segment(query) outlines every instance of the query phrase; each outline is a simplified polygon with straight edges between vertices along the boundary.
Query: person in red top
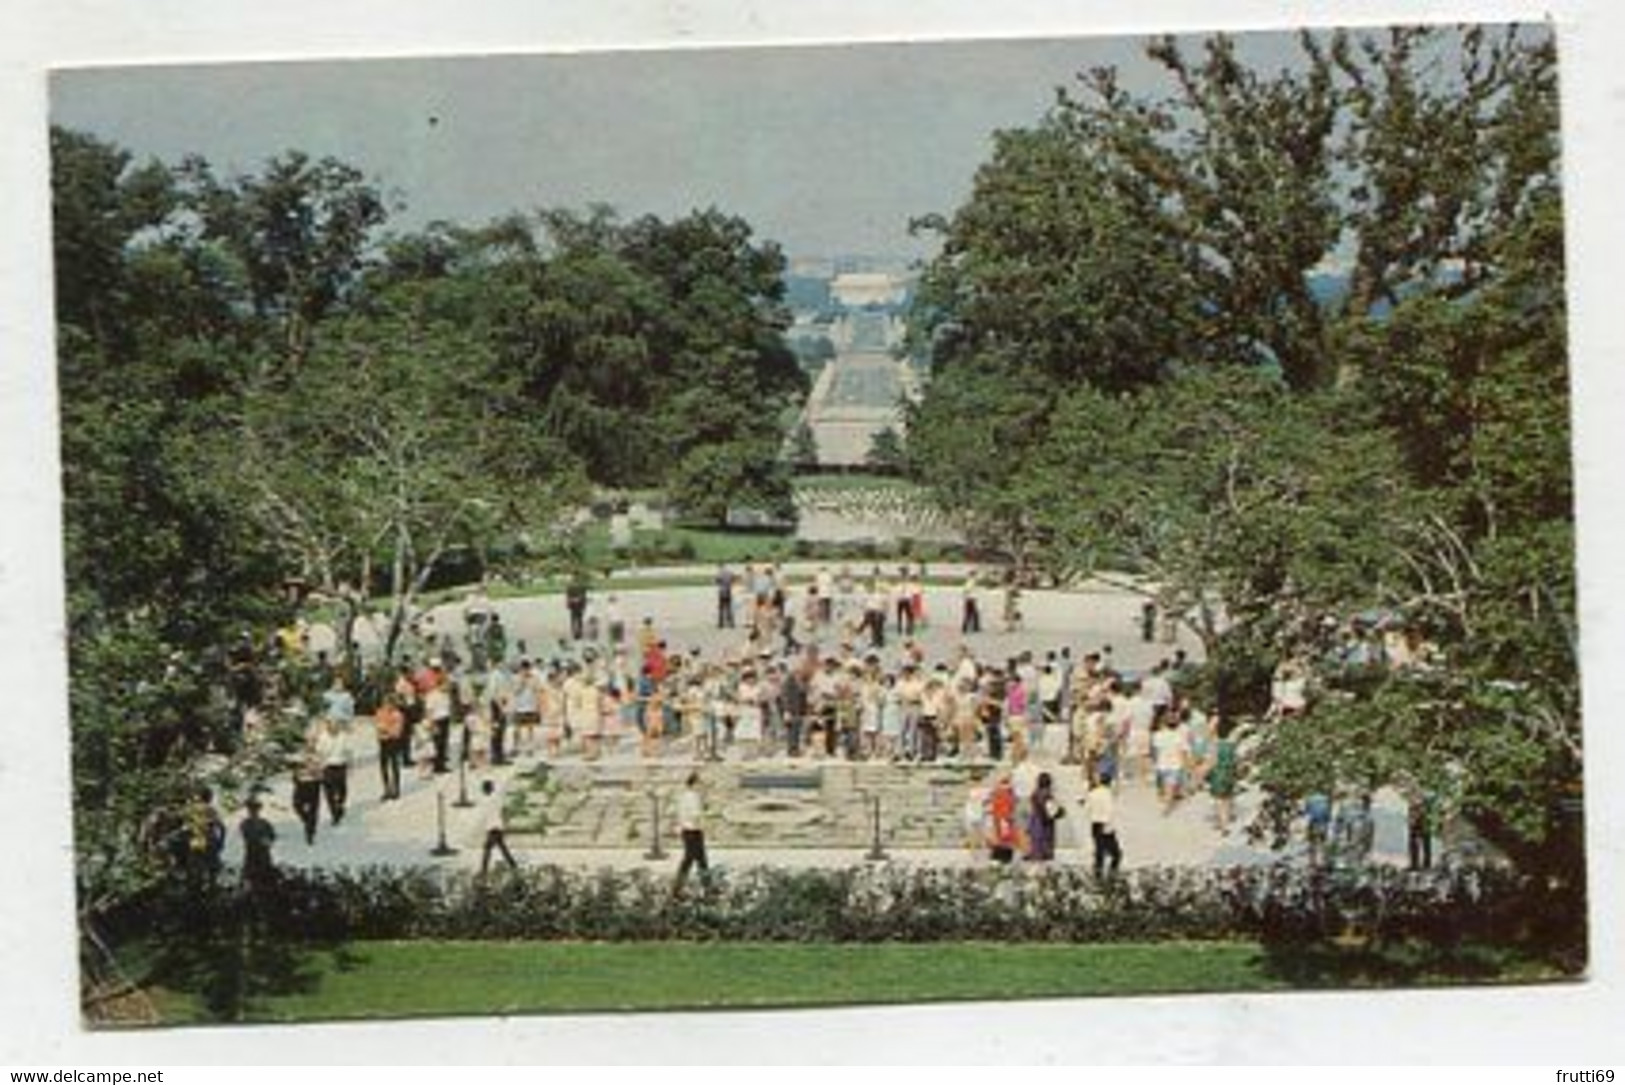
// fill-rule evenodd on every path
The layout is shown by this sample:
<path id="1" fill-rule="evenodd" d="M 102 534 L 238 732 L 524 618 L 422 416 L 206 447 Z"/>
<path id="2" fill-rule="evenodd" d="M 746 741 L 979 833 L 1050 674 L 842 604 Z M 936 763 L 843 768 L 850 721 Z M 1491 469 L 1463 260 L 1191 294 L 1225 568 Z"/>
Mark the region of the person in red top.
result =
<path id="1" fill-rule="evenodd" d="M 439 666 L 438 660 L 430 659 L 412 675 L 412 680 L 419 698 L 423 698 L 440 684 L 442 676 Z"/>
<path id="2" fill-rule="evenodd" d="M 644 671 L 657 684 L 665 681 L 669 671 L 669 663 L 666 652 L 666 644 L 663 640 L 654 642 L 646 651 L 643 664 Z"/>
<path id="3" fill-rule="evenodd" d="M 988 799 L 989 825 L 989 842 L 991 858 L 997 863 L 1011 863 L 1018 842 L 1016 819 L 1016 799 L 1010 775 L 1003 772 Z"/>

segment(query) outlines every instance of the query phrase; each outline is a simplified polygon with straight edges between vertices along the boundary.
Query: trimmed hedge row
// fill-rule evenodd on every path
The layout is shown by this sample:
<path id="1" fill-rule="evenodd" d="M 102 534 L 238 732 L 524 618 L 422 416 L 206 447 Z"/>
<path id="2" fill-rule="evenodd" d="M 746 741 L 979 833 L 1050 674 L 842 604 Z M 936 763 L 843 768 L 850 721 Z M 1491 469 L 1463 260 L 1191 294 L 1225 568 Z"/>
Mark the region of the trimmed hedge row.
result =
<path id="1" fill-rule="evenodd" d="M 763 867 L 719 871 L 674 896 L 670 874 L 535 867 L 485 878 L 422 868 L 284 874 L 275 886 L 260 890 L 177 888 L 128 903 L 111 925 L 124 931 L 166 929 L 178 933 L 245 923 L 270 936 L 303 941 L 355 939 L 712 940 L 799 942 L 917 942 L 971 940 L 1026 942 L 1142 942 L 1174 939 L 1308 941 L 1352 933 L 1378 940 L 1419 940 L 1438 945 L 1478 942 L 1584 949 L 1584 894 L 1495 868 L 1465 868 L 1414 874 L 1382 868 L 1320 874 L 1284 865 L 1216 870 L 1152 867 L 1101 880 L 1074 867 L 1002 870 L 881 866 L 797 871 Z"/>

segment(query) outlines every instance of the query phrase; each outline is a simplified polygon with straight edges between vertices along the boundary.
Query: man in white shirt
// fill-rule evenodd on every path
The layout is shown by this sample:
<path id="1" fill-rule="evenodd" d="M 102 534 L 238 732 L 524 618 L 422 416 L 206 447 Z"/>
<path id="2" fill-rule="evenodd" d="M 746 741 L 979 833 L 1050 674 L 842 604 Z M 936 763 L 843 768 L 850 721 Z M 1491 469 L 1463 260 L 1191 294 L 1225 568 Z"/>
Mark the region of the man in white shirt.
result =
<path id="1" fill-rule="evenodd" d="M 1115 830 L 1115 794 L 1113 788 L 1113 778 L 1108 774 L 1103 774 L 1089 792 L 1085 804 L 1089 815 L 1094 848 L 1093 859 L 1094 874 L 1098 878 L 1106 874 L 1108 865 L 1112 874 L 1116 874 L 1121 866 L 1122 852 Z"/>
<path id="2" fill-rule="evenodd" d="M 1170 707 L 1173 700 L 1173 691 L 1167 676 L 1167 661 L 1159 661 L 1149 674 L 1142 679 L 1142 691 L 1154 708 L 1160 711 Z"/>
<path id="3" fill-rule="evenodd" d="M 831 625 L 834 618 L 833 605 L 835 593 L 835 578 L 826 565 L 819 568 L 816 574 L 814 584 L 817 594 L 817 624 L 825 629 Z"/>
<path id="4" fill-rule="evenodd" d="M 978 577 L 973 569 L 967 575 L 962 588 L 962 611 L 961 634 L 966 635 L 981 632 L 981 622 Z"/>
<path id="5" fill-rule="evenodd" d="M 506 740 L 506 732 L 513 705 L 515 679 L 505 663 L 499 660 L 494 663 L 487 676 L 484 690 L 491 727 L 491 745 L 490 752 L 492 765 L 500 766 L 508 763 Z"/>
<path id="6" fill-rule="evenodd" d="M 688 775 L 684 790 L 677 796 L 676 817 L 683 845 L 683 857 L 678 869 L 673 889 L 673 897 L 681 891 L 691 868 L 698 866 L 702 882 L 708 882 L 708 865 L 704 840 L 704 805 L 699 790 L 699 774 L 695 772 Z"/>
<path id="7" fill-rule="evenodd" d="M 315 753 L 320 760 L 322 787 L 330 815 L 332 825 L 337 826 L 343 819 L 347 797 L 347 780 L 350 757 L 348 735 L 338 718 L 327 716 L 315 738 Z"/>
<path id="8" fill-rule="evenodd" d="M 481 787 L 484 800 L 480 815 L 480 823 L 483 846 L 480 872 L 483 877 L 488 873 L 492 852 L 499 851 L 511 870 L 517 870 L 517 864 L 505 841 L 505 821 L 502 796 L 497 790 L 493 780 L 485 780 Z"/>

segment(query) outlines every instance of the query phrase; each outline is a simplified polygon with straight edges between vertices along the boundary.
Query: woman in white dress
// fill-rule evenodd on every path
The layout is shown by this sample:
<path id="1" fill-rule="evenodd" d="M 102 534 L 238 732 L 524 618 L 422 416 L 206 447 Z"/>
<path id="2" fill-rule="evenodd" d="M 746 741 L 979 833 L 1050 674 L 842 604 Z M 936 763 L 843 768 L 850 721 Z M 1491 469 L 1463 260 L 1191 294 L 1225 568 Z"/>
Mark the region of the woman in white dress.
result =
<path id="1" fill-rule="evenodd" d="M 879 681 L 873 673 L 865 675 L 860 688 L 860 727 L 862 739 L 863 755 L 866 759 L 872 760 L 881 755 L 881 742 L 883 690 Z"/>
<path id="2" fill-rule="evenodd" d="M 746 669 L 743 673 L 736 691 L 735 724 L 734 737 L 744 757 L 751 758 L 758 756 L 763 735 L 763 708 L 760 688 L 754 671 Z"/>

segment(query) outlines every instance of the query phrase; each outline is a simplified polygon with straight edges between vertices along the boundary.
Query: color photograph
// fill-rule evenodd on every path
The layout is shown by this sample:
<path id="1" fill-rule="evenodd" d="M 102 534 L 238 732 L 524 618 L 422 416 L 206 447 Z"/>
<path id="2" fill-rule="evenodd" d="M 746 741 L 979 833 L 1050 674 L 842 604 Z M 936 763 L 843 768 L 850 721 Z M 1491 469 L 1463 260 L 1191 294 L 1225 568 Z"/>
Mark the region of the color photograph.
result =
<path id="1" fill-rule="evenodd" d="M 203 1025 L 1582 983 L 1590 966 L 1558 41 L 1551 24 L 1479 24 L 58 68 L 49 75 L 50 166 L 80 1016 L 90 1031 Z"/>

